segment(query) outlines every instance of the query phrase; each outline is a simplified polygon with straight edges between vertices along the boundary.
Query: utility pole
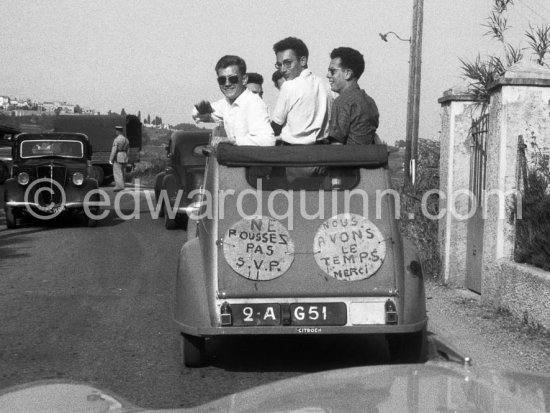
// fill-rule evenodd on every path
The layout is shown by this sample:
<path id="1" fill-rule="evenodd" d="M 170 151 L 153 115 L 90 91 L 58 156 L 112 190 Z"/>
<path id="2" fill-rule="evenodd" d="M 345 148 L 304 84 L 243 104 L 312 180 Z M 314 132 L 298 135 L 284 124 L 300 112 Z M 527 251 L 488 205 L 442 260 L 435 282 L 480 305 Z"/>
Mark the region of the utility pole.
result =
<path id="1" fill-rule="evenodd" d="M 422 31 L 423 25 L 423 0 L 414 0 L 412 26 L 412 32 L 410 48 L 408 97 L 407 108 L 406 143 L 404 173 L 405 171 L 405 184 L 410 183 L 414 185 L 416 178 L 416 164 L 418 149 L 419 114 L 420 100 L 421 70 Z"/>

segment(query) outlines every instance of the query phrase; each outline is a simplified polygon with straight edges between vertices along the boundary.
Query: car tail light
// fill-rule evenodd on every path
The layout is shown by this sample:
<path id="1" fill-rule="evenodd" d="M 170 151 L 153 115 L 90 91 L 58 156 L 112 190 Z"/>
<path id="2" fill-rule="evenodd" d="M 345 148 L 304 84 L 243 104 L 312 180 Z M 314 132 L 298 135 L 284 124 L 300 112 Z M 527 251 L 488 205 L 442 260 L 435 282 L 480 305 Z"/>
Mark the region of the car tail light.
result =
<path id="1" fill-rule="evenodd" d="M 230 305 L 226 302 L 224 302 L 221 306 L 220 311 L 221 325 L 224 326 L 231 326 L 232 324 L 232 313 Z"/>
<path id="2" fill-rule="evenodd" d="M 20 185 L 26 185 L 29 183 L 30 179 L 28 173 L 24 172 L 20 172 L 17 177 L 17 180 Z"/>
<path id="3" fill-rule="evenodd" d="M 83 184 L 84 178 L 83 174 L 79 172 L 75 172 L 72 177 L 72 180 L 75 185 L 80 186 Z"/>
<path id="4" fill-rule="evenodd" d="M 398 320 L 398 316 L 395 303 L 392 300 L 388 299 L 385 304 L 386 322 L 386 324 L 397 324 Z"/>

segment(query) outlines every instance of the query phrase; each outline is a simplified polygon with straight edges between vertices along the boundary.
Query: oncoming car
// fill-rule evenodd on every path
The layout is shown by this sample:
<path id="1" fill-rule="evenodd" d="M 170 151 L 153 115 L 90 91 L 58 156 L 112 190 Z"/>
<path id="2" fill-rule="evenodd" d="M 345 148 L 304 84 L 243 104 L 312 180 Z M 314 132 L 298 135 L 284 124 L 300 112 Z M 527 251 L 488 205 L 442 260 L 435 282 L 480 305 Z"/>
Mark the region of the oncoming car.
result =
<path id="1" fill-rule="evenodd" d="M 4 183 L 4 193 L 6 224 L 8 228 L 16 228 L 17 219 L 26 215 L 45 220 L 52 219 L 63 213 L 79 213 L 88 226 L 96 226 L 99 194 L 93 193 L 87 197 L 88 192 L 98 189 L 97 180 L 88 177 L 89 162 L 92 150 L 86 135 L 77 133 L 53 133 L 33 134 L 23 133 L 16 137 L 12 151 L 13 163 L 11 177 Z M 86 206 L 91 213 L 86 215 Z"/>
<path id="2" fill-rule="evenodd" d="M 156 202 L 161 203 L 160 216 L 164 217 L 165 229 L 175 229 L 178 223 L 178 219 L 183 221 L 187 220 L 187 208 L 192 201 L 187 197 L 191 191 L 200 187 L 203 182 L 205 162 L 205 157 L 203 150 L 209 143 L 211 132 L 207 131 L 190 132 L 184 131 L 176 131 L 171 136 L 167 148 L 168 165 L 166 170 L 156 175 L 154 187 Z"/>
<path id="3" fill-rule="evenodd" d="M 426 360 L 426 333 L 427 321 L 422 267 L 411 243 L 401 238 L 396 217 L 397 193 L 390 189 L 387 145 L 350 146 L 332 145 L 258 147 L 221 144 L 208 158 L 201 202 L 195 204 L 189 227 L 187 241 L 180 251 L 176 287 L 175 323 L 181 333 L 183 362 L 188 366 L 198 366 L 208 361 L 205 343 L 209 338 L 237 335 L 296 335 L 385 334 L 390 355 L 396 360 L 417 362 Z"/>

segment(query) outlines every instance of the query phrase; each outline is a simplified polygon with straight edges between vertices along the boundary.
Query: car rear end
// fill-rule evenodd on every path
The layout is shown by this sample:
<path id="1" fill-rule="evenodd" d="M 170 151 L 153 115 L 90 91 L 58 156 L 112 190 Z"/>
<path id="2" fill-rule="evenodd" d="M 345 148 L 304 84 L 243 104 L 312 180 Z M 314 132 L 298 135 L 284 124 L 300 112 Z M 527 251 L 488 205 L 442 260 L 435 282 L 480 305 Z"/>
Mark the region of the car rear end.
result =
<path id="1" fill-rule="evenodd" d="M 363 147 L 295 147 L 246 150 L 222 145 L 216 158 L 211 158 L 205 185 L 214 195 L 210 201 L 211 211 L 203 208 L 198 237 L 182 249 L 178 279 L 177 321 L 183 332 L 199 336 L 265 334 L 396 334 L 422 331 L 426 325 L 424 292 L 420 266 L 409 244 L 403 244 L 395 218 L 396 192 L 390 189 L 386 146 L 374 144 L 369 152 Z M 192 310 L 192 299 L 186 302 L 184 289 L 197 284 L 199 277 L 207 315 L 200 320 L 186 317 Z M 203 274 L 185 275 L 193 271 L 189 266 L 199 267 Z"/>

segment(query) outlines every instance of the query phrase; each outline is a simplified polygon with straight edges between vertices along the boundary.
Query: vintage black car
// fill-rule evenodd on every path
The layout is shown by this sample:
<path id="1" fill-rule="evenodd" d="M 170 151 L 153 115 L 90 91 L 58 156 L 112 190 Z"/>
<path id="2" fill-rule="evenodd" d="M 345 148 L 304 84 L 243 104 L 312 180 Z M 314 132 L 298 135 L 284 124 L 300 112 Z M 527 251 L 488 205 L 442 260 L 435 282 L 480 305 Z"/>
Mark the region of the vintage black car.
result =
<path id="1" fill-rule="evenodd" d="M 164 217 L 165 229 L 175 229 L 180 221 L 187 221 L 187 209 L 194 199 L 187 198 L 192 191 L 200 187 L 203 182 L 206 158 L 203 151 L 209 142 L 211 134 L 209 130 L 195 132 L 177 131 L 173 133 L 167 146 L 168 167 L 156 176 L 154 190 L 157 204 L 162 203 L 159 216 Z"/>
<path id="2" fill-rule="evenodd" d="M 4 186 L 6 224 L 8 228 L 16 228 L 18 219 L 26 215 L 43 220 L 52 219 L 63 213 L 79 213 L 88 226 L 96 226 L 97 218 L 99 194 L 97 193 L 98 185 L 96 180 L 88 177 L 89 163 L 92 150 L 86 135 L 78 133 L 54 133 L 32 134 L 23 133 L 16 137 L 12 153 L 13 162 L 11 178 L 7 179 Z M 92 189 L 97 191 L 87 196 Z"/>

